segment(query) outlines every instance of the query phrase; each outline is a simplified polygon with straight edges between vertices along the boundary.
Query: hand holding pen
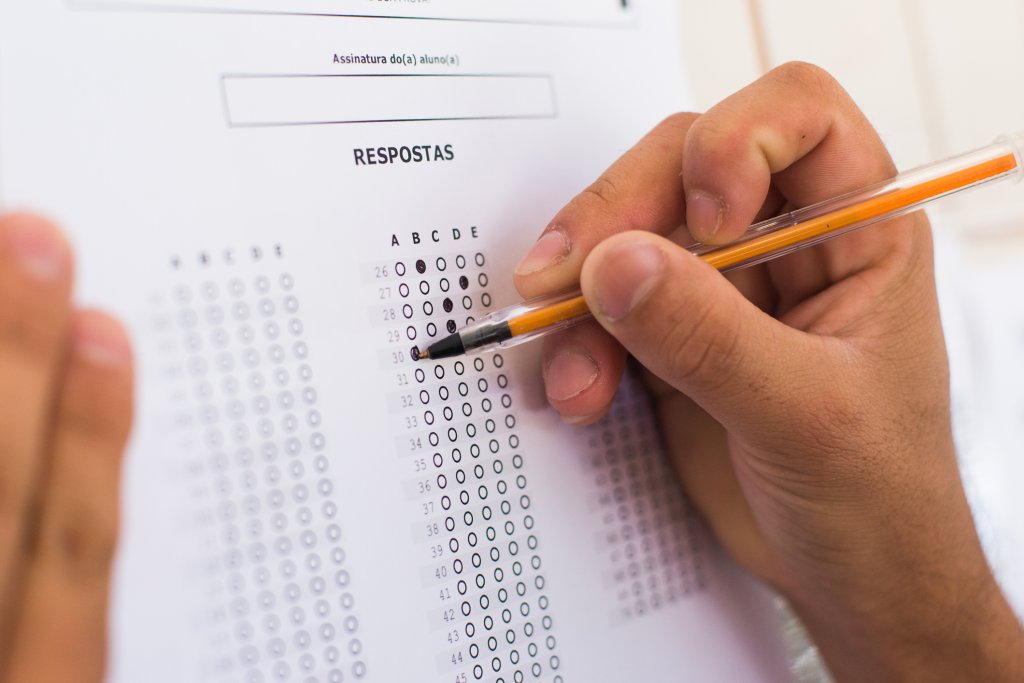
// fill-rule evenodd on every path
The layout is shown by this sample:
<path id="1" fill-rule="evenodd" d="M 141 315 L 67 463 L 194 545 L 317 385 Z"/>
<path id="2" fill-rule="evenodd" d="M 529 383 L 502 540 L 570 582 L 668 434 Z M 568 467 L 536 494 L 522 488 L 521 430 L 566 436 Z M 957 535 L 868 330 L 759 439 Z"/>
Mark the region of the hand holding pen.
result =
<path id="1" fill-rule="evenodd" d="M 1010 136 L 1002 136 L 989 146 L 946 160 L 911 170 L 864 188 L 752 224 L 736 242 L 719 246 L 696 243 L 685 245 L 686 249 L 723 273 L 760 264 L 919 209 L 941 198 L 1005 179 L 1020 180 L 1024 167 L 1024 132 Z M 431 345 L 415 359 L 439 359 L 506 348 L 561 331 L 592 316 L 582 291 L 573 291 L 531 300 L 494 312 Z"/>
<path id="2" fill-rule="evenodd" d="M 579 287 L 593 318 L 543 339 L 543 370 L 548 400 L 568 423 L 593 423 L 609 409 L 629 352 L 646 368 L 665 442 L 689 499 L 730 555 L 786 597 L 807 626 L 830 668 L 841 680 L 1014 680 L 1024 676 L 1024 635 L 986 564 L 962 488 L 950 426 L 948 370 L 935 290 L 930 228 L 920 211 L 722 277 L 715 267 L 664 237 L 684 223 L 702 244 L 724 245 L 737 241 L 751 225 L 796 207 L 805 207 L 895 178 L 895 168 L 878 135 L 842 88 L 822 70 L 802 63 L 778 68 L 701 116 L 679 113 L 663 122 L 558 213 L 516 272 L 516 285 L 527 300 Z M 1008 145 L 986 160 L 995 166 L 966 165 L 978 178 L 1012 172 L 1019 160 Z"/>

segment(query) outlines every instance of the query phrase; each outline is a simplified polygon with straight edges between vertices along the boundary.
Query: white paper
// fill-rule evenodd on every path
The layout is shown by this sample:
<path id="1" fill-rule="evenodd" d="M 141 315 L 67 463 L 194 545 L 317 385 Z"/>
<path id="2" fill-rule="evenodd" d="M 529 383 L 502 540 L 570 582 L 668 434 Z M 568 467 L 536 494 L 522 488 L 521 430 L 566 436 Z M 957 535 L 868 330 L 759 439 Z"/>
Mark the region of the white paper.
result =
<path id="1" fill-rule="evenodd" d="M 408 350 L 470 317 L 516 301 L 508 273 L 554 212 L 662 117 L 687 106 L 672 8 L 668 0 L 568 0 L 518 3 L 222 0 L 79 2 L 21 0 L 0 8 L 0 185 L 5 206 L 44 210 L 70 231 L 79 259 L 79 299 L 114 310 L 131 327 L 139 357 L 138 418 L 124 479 L 124 524 L 113 599 L 111 680 L 120 682 L 247 681 L 783 681 L 787 672 L 770 597 L 723 557 L 678 495 L 642 391 L 625 389 L 608 423 L 585 431 L 562 425 L 544 403 L 535 347 L 441 364 L 413 364 Z"/>
<path id="2" fill-rule="evenodd" d="M 1024 309 L 1017 294 L 1022 282 L 1019 265 L 1024 249 L 1010 238 L 987 240 L 981 237 L 968 245 L 964 224 L 986 226 L 993 231 L 1016 227 L 1019 219 L 1003 207 L 984 207 L 984 194 L 979 192 L 970 213 L 936 210 L 930 212 L 936 238 L 937 281 L 951 368 L 954 427 L 963 482 L 983 546 L 1001 587 L 1019 615 L 1024 615 L 1024 522 L 1024 508 L 1019 491 L 1024 472 L 1020 457 L 1020 444 L 1024 438 L 1024 396 L 1020 393 L 1024 372 L 1019 359 L 1024 338 Z"/>

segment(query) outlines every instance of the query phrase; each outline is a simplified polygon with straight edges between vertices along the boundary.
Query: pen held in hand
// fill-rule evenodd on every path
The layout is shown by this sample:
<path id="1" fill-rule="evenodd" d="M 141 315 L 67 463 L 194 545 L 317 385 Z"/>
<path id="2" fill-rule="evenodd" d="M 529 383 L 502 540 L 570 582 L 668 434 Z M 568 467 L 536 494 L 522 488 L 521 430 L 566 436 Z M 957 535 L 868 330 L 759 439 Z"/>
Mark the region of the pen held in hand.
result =
<path id="1" fill-rule="evenodd" d="M 1020 179 L 1024 165 L 1024 132 L 999 138 L 992 145 L 943 161 L 916 168 L 874 185 L 754 224 L 736 242 L 720 247 L 698 244 L 688 246 L 690 251 L 722 272 L 756 265 L 865 227 L 915 211 L 932 201 L 965 190 L 1007 178 Z M 565 328 L 591 316 L 582 294 L 578 291 L 528 301 L 492 313 L 429 346 L 416 359 L 439 359 L 510 347 Z"/>

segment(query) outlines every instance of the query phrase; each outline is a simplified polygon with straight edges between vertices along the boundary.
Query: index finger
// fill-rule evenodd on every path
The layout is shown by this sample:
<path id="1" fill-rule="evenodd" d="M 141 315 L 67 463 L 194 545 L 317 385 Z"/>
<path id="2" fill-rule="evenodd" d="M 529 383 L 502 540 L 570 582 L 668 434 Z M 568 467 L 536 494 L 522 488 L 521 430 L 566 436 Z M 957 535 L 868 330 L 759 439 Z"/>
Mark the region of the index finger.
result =
<path id="1" fill-rule="evenodd" d="M 679 113 L 664 120 L 614 163 L 593 183 L 556 214 L 533 247 L 515 269 L 515 283 L 520 293 L 527 298 L 577 287 L 583 262 L 593 247 L 610 235 L 631 230 L 646 230 L 666 235 L 681 225 L 685 217 L 683 186 L 681 178 L 683 148 L 687 131 L 697 118 L 697 114 Z"/>
<path id="2" fill-rule="evenodd" d="M 794 62 L 781 66 L 713 108 L 695 122 L 688 133 L 683 160 L 688 229 L 696 239 L 720 245 L 737 239 L 754 219 L 770 189 L 780 194 L 790 208 L 804 207 L 894 177 L 895 167 L 880 137 L 846 91 L 826 71 L 807 63 Z M 895 254 L 899 265 L 903 255 L 929 253 L 930 235 L 927 222 L 903 217 L 898 224 L 862 231 L 768 264 L 778 303 L 776 314 L 781 314 L 834 284 Z"/>
<path id="3" fill-rule="evenodd" d="M 717 244 L 733 241 L 753 222 L 772 184 L 792 206 L 803 207 L 893 176 L 893 162 L 874 128 L 839 83 L 823 69 L 807 63 L 793 62 L 778 67 L 754 83 L 726 99 L 698 119 L 689 132 L 683 156 L 683 173 L 687 202 L 687 224 L 696 239 Z"/>

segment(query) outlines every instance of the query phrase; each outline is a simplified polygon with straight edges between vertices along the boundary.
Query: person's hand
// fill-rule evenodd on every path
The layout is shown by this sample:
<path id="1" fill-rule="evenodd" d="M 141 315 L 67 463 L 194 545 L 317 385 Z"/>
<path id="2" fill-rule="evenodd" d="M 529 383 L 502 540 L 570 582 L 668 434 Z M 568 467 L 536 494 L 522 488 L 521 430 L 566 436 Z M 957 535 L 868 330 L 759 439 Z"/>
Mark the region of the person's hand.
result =
<path id="1" fill-rule="evenodd" d="M 0 680 L 4 683 L 98 683 L 103 677 L 109 580 L 117 528 L 121 458 L 131 421 L 132 359 L 126 335 L 115 321 L 100 312 L 72 310 L 72 257 L 68 245 L 55 227 L 30 215 L 0 216 Z"/>
<path id="2" fill-rule="evenodd" d="M 817 67 L 793 63 L 779 68 L 702 115 L 680 114 L 668 118 L 558 213 L 516 272 L 517 287 L 528 298 L 580 284 L 597 319 L 546 341 L 543 365 L 548 399 L 568 422 L 585 423 L 601 418 L 612 401 L 628 352 L 650 371 L 663 433 L 688 497 L 733 558 L 784 594 L 804 621 L 839 680 L 1023 680 L 1022 630 L 995 582 L 980 547 L 960 479 L 951 433 L 947 361 L 936 300 L 930 228 L 919 212 L 726 277 L 664 237 L 685 222 L 694 238 L 710 243 L 729 243 L 754 221 L 892 177 L 895 169 L 879 137 L 839 84 Z"/>

